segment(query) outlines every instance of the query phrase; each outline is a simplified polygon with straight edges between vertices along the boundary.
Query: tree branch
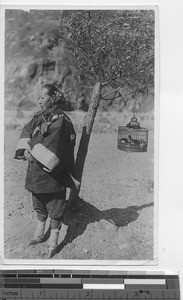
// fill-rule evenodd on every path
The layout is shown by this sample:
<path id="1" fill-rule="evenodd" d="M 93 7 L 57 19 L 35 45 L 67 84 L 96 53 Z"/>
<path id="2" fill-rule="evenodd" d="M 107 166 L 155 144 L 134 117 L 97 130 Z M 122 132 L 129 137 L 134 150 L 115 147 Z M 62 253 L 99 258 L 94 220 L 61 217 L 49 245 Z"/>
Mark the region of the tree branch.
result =
<path id="1" fill-rule="evenodd" d="M 110 98 L 105 98 L 101 96 L 101 99 L 107 101 L 109 101 L 114 100 L 122 96 L 120 95 L 122 94 L 118 94 L 117 96 Z"/>
<path id="2" fill-rule="evenodd" d="M 121 86 L 112 91 L 107 93 L 108 94 L 101 95 L 102 98 L 107 96 L 117 91 L 121 88 Z M 109 100 L 110 100 L 110 99 L 109 98 Z"/>

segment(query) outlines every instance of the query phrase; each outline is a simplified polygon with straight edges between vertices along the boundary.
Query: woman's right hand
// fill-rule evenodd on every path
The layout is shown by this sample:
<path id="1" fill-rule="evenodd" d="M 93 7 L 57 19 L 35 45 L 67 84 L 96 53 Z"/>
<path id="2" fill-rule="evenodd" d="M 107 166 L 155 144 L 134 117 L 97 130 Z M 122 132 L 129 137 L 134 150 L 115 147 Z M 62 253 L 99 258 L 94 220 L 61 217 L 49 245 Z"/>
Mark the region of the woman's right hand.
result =
<path id="1" fill-rule="evenodd" d="M 24 152 L 24 159 L 30 161 L 30 163 L 33 159 L 30 152 L 26 149 Z"/>

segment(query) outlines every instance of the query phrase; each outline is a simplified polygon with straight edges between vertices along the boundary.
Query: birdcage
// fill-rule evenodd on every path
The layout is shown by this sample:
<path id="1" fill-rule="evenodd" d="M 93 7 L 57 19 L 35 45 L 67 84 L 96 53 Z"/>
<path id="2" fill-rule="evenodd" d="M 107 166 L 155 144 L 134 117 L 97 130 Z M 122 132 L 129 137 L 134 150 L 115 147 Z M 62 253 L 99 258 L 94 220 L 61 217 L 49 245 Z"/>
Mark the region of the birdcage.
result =
<path id="1" fill-rule="evenodd" d="M 141 127 L 139 122 L 138 122 L 136 116 L 135 118 L 135 114 L 129 123 L 125 126 L 119 126 L 118 131 L 118 149 L 122 150 L 126 152 L 147 152 L 148 138 L 148 130 L 144 128 Z"/>

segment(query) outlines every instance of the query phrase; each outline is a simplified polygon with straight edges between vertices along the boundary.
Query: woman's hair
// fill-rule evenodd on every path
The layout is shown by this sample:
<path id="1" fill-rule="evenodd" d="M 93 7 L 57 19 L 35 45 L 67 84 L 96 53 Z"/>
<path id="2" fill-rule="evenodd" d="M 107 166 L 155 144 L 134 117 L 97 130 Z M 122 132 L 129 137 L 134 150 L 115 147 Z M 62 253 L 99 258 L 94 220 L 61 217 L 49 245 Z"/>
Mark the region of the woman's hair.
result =
<path id="1" fill-rule="evenodd" d="M 56 104 L 60 104 L 62 102 L 66 102 L 65 96 L 64 96 L 63 92 L 60 92 L 57 87 L 51 84 L 46 84 L 42 86 L 42 88 L 46 88 L 48 92 L 48 94 L 53 100 L 55 105 Z"/>
<path id="2" fill-rule="evenodd" d="M 48 92 L 48 94 L 51 98 L 52 96 L 54 93 L 55 92 L 59 92 L 57 87 L 51 84 L 46 84 L 42 86 L 42 88 L 46 88 Z"/>

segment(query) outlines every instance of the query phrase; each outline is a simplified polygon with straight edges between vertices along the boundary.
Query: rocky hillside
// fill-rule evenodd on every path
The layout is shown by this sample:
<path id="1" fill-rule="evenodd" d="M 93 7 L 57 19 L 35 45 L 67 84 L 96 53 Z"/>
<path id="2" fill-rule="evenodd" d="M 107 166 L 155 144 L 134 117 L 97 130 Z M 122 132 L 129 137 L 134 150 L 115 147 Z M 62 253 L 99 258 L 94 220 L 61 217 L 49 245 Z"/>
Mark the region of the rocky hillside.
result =
<path id="1" fill-rule="evenodd" d="M 69 110 L 78 109 L 87 110 L 92 89 L 79 88 L 75 79 L 75 75 L 77 72 L 77 67 L 74 60 L 64 52 L 59 30 L 59 21 L 62 15 L 62 11 L 58 10 L 51 11 L 41 10 L 33 10 L 29 11 L 17 10 L 6 10 L 5 27 L 5 108 L 10 109 L 22 108 L 24 110 L 31 109 L 37 104 L 37 95 L 41 85 L 48 82 L 57 84 L 59 88 L 63 90 L 67 95 L 68 101 L 66 109 Z M 140 105 L 136 106 L 136 100 L 128 102 L 128 110 L 136 109 L 142 112 L 150 112 L 153 108 L 153 95 L 143 96 L 139 99 Z M 114 102 L 101 102 L 101 108 L 105 109 L 114 109 L 120 111 L 124 110 L 124 103 L 119 98 Z"/>
<path id="2" fill-rule="evenodd" d="M 75 65 L 71 58 L 65 55 L 63 50 L 63 46 L 60 40 L 59 31 L 59 20 L 61 16 L 61 11 L 30 11 L 30 12 L 18 10 L 7 10 L 6 14 L 5 37 L 5 89 L 6 107 L 21 107 L 24 109 L 29 109 L 36 103 L 38 91 L 41 85 L 47 82 L 54 83 L 64 90 L 67 85 L 67 91 L 72 90 L 72 98 L 73 104 L 77 100 L 73 98 L 74 93 L 75 97 L 79 97 L 79 92 L 76 87 L 72 78 L 72 74 L 75 69 Z"/>

